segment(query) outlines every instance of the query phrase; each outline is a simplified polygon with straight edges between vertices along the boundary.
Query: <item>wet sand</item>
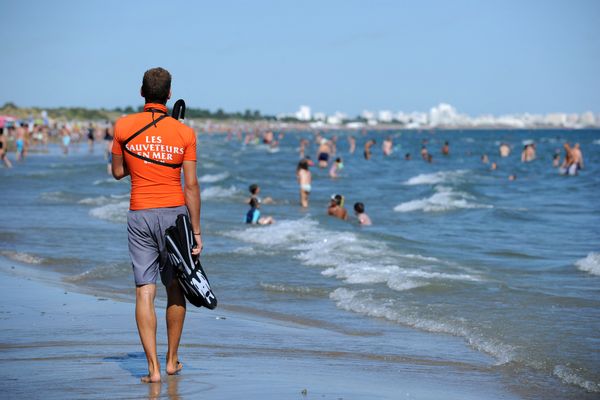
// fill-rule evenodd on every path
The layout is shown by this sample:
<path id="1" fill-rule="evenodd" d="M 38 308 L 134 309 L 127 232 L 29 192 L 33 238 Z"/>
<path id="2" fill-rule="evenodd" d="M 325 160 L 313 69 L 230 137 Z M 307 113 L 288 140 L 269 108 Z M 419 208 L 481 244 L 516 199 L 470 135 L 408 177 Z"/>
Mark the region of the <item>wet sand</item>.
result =
<path id="1" fill-rule="evenodd" d="M 360 352 L 361 333 L 347 332 L 221 308 L 214 311 L 189 309 L 180 354 L 185 369 L 177 376 L 164 376 L 161 384 L 141 384 L 140 379 L 146 372 L 146 362 L 137 334 L 132 303 L 72 291 L 73 288 L 45 276 L 41 282 L 39 272 L 2 259 L 0 263 L 0 364 L 3 398 L 12 399 L 36 398 L 53 399 L 109 398 L 118 399 L 142 398 L 273 399 L 509 399 L 520 398 L 503 386 L 500 373 L 482 364 L 398 354 L 375 354 Z M 166 344 L 163 307 L 160 300 L 157 304 L 159 354 L 164 363 Z"/>

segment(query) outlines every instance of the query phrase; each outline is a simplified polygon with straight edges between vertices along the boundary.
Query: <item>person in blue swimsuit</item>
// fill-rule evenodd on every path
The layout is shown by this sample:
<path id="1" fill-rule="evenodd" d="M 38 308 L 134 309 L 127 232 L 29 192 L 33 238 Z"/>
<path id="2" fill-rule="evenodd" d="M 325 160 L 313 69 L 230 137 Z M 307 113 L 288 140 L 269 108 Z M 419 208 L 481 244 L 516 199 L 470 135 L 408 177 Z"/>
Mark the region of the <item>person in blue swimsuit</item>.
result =
<path id="1" fill-rule="evenodd" d="M 261 217 L 261 214 L 259 209 L 260 205 L 259 201 L 256 197 L 252 197 L 249 202 L 250 210 L 246 214 L 245 219 L 245 223 L 250 224 L 268 225 L 273 223 L 274 219 L 270 216 L 265 217 Z"/>

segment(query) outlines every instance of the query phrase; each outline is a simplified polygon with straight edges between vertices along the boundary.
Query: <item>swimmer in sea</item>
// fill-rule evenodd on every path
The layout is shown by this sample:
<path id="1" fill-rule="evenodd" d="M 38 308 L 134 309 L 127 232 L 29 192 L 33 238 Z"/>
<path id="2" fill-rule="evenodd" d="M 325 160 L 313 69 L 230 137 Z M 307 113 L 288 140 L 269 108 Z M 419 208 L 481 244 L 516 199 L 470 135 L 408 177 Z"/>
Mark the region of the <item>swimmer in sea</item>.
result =
<path id="1" fill-rule="evenodd" d="M 428 159 L 428 152 L 427 148 L 425 144 L 423 144 L 420 151 L 420 154 L 423 160 L 427 161 Z"/>
<path id="2" fill-rule="evenodd" d="M 87 129 L 88 148 L 89 152 L 89 153 L 93 153 L 94 147 L 95 134 L 95 130 L 94 125 L 90 123 Z"/>
<path id="3" fill-rule="evenodd" d="M 497 164 L 496 162 L 492 162 L 490 168 L 492 171 L 497 169 Z"/>
<path id="4" fill-rule="evenodd" d="M 411 155 L 410 153 L 406 153 L 404 157 L 404 159 L 408 161 L 409 160 L 411 160 Z"/>
<path id="5" fill-rule="evenodd" d="M 325 138 L 321 138 L 320 143 L 319 141 L 318 156 L 318 166 L 321 168 L 325 168 L 328 166 L 328 162 L 330 155 L 331 151 L 331 147 L 328 140 Z"/>
<path id="6" fill-rule="evenodd" d="M 382 146 L 382 151 L 384 155 L 385 156 L 390 156 L 393 150 L 393 143 L 392 138 L 393 137 L 389 136 L 383 141 Z"/>
<path id="7" fill-rule="evenodd" d="M 349 148 L 349 152 L 350 154 L 354 154 L 356 147 L 356 141 L 355 137 L 351 135 L 352 136 L 348 136 Z"/>
<path id="8" fill-rule="evenodd" d="M 107 161 L 107 173 L 112 176 L 112 144 L 114 133 L 112 123 L 109 122 L 109 126 L 105 128 L 104 138 L 105 146 L 105 154 L 104 156 Z"/>
<path id="9" fill-rule="evenodd" d="M 299 154 L 301 159 L 305 157 L 305 153 L 306 145 L 307 147 L 310 143 L 308 139 L 303 138 L 303 139 L 300 140 Z"/>
<path id="10" fill-rule="evenodd" d="M 449 155 L 450 151 L 449 144 L 448 140 L 447 142 L 446 140 L 441 150 L 442 155 Z"/>
<path id="11" fill-rule="evenodd" d="M 263 143 L 266 144 L 271 144 L 274 138 L 274 135 L 272 131 L 268 131 L 264 133 L 262 139 L 263 137 Z"/>
<path id="12" fill-rule="evenodd" d="M 499 147 L 499 152 L 501 157 L 507 157 L 510 155 L 511 151 L 511 150 L 510 146 L 506 143 L 501 143 Z"/>
<path id="13" fill-rule="evenodd" d="M 529 162 L 533 161 L 536 157 L 536 153 L 535 144 L 531 143 L 524 146 L 521 156 L 521 162 Z"/>
<path id="14" fill-rule="evenodd" d="M 338 172 L 342 170 L 344 166 L 342 159 L 338 157 L 332 165 L 329 171 L 329 176 L 334 179 L 338 177 Z"/>
<path id="15" fill-rule="evenodd" d="M 255 198 L 251 198 L 249 201 L 250 210 L 247 213 L 245 217 L 245 221 L 247 224 L 251 224 L 268 225 L 273 223 L 276 221 L 270 216 L 262 217 L 260 211 L 259 212 L 260 205 L 259 201 Z"/>
<path id="16" fill-rule="evenodd" d="M 354 204 L 354 210 L 358 220 L 359 224 L 365 226 L 372 225 L 372 222 L 368 215 L 365 212 L 365 207 L 363 203 L 362 202 L 358 202 Z"/>
<path id="17" fill-rule="evenodd" d="M 489 159 L 487 155 L 488 154 L 483 154 L 481 157 L 481 161 L 482 163 L 487 164 L 489 163 Z"/>
<path id="18" fill-rule="evenodd" d="M 312 181 L 312 177 L 309 168 L 308 162 L 305 158 L 299 162 L 296 172 L 296 175 L 300 190 L 300 200 L 302 208 L 307 208 L 309 204 L 309 196 L 312 189 L 311 185 Z"/>
<path id="19" fill-rule="evenodd" d="M 343 206 L 344 201 L 344 197 L 340 194 L 336 194 L 331 196 L 330 203 L 327 211 L 328 215 L 344 220 L 348 218 L 346 209 Z"/>
<path id="20" fill-rule="evenodd" d="M 580 148 L 580 144 L 576 142 L 572 149 L 572 153 L 573 155 L 574 161 L 578 166 L 578 170 L 583 169 L 584 169 L 584 166 L 583 155 Z"/>
<path id="21" fill-rule="evenodd" d="M 557 151 L 553 156 L 552 166 L 555 168 L 558 168 L 560 165 L 560 154 L 557 149 Z"/>
<path id="22" fill-rule="evenodd" d="M 6 128 L 2 127 L 4 128 L 0 128 L 0 157 L 5 167 L 10 168 L 12 167 L 12 164 L 9 159 L 7 155 L 7 149 L 8 145 L 5 133 Z"/>
<path id="23" fill-rule="evenodd" d="M 26 152 L 26 133 L 25 129 L 22 125 L 18 125 L 16 129 L 16 160 L 19 161 L 24 160 Z"/>
<path id="24" fill-rule="evenodd" d="M 71 139 L 71 137 L 69 131 L 65 126 L 62 130 L 62 144 L 63 152 L 66 156 L 67 155 L 69 151 L 69 147 Z"/>
<path id="25" fill-rule="evenodd" d="M 377 142 L 373 139 L 371 139 L 367 141 L 364 146 L 364 152 L 363 154 L 365 159 L 368 160 L 371 158 L 371 147 Z"/>
<path id="26" fill-rule="evenodd" d="M 272 198 L 271 197 L 267 197 L 263 199 L 262 200 L 259 196 L 261 189 L 259 185 L 255 184 L 251 184 L 249 187 L 250 197 L 248 200 L 248 202 L 253 198 L 257 199 L 258 203 L 267 204 L 271 204 L 274 202 Z"/>
<path id="27" fill-rule="evenodd" d="M 559 169 L 559 173 L 562 175 L 569 175 L 574 176 L 578 174 L 578 168 L 579 164 L 576 162 L 575 155 L 573 150 L 574 149 L 570 147 L 569 143 L 565 143 L 563 146 L 565 150 L 565 155 L 563 163 Z"/>

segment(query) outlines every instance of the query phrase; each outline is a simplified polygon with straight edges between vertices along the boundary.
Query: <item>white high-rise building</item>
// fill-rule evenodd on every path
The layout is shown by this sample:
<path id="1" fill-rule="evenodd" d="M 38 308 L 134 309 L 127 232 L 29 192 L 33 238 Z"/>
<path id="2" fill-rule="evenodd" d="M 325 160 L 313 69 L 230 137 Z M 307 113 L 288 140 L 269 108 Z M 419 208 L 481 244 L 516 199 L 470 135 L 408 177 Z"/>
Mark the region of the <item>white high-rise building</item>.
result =
<path id="1" fill-rule="evenodd" d="M 384 123 L 388 123 L 392 122 L 393 118 L 393 114 L 391 111 L 387 110 L 382 110 L 378 112 L 378 119 L 379 121 Z"/>
<path id="2" fill-rule="evenodd" d="M 311 120 L 311 110 L 310 106 L 302 105 L 296 113 L 296 118 L 299 120 L 303 121 L 307 121 Z"/>

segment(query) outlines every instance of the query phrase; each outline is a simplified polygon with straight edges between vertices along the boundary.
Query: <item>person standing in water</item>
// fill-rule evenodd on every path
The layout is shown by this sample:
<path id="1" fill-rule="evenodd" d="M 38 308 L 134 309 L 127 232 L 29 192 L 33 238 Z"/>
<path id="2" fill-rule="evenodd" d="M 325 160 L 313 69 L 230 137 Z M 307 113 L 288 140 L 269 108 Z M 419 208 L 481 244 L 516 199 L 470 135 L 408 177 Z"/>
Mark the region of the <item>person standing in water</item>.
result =
<path id="1" fill-rule="evenodd" d="M 344 207 L 344 198 L 341 194 L 336 194 L 331 196 L 330 203 L 327 211 L 329 216 L 332 216 L 343 220 L 347 220 L 348 216 L 347 215 L 347 211 Z"/>
<path id="2" fill-rule="evenodd" d="M 364 146 L 364 157 L 367 161 L 368 160 L 371 158 L 371 147 L 377 142 L 373 139 L 371 139 L 366 142 Z"/>
<path id="3" fill-rule="evenodd" d="M 584 164 L 583 155 L 580 148 L 580 144 L 576 142 L 572 149 L 572 154 L 574 161 L 577 165 L 577 169 L 579 170 L 584 169 Z"/>
<path id="4" fill-rule="evenodd" d="M 446 140 L 442 148 L 441 149 L 441 153 L 446 156 L 449 155 L 450 151 L 449 142 L 447 141 Z"/>
<path id="5" fill-rule="evenodd" d="M 7 129 L 3 127 L 4 128 L 0 128 L 0 158 L 3 164 L 8 168 L 12 168 L 12 164 L 9 159 L 7 155 L 7 151 L 8 145 L 5 132 Z"/>
<path id="6" fill-rule="evenodd" d="M 312 181 L 312 176 L 309 170 L 309 165 L 308 160 L 304 159 L 299 162 L 296 172 L 297 180 L 299 184 L 300 190 L 300 200 L 302 208 L 307 208 L 309 204 L 309 196 L 312 189 L 311 185 Z"/>
<path id="7" fill-rule="evenodd" d="M 321 138 L 320 143 L 319 141 L 318 156 L 318 166 L 321 168 L 326 168 L 328 165 L 329 158 L 332 150 L 329 141 L 325 138 Z"/>
<path id="8" fill-rule="evenodd" d="M 338 173 L 343 169 L 344 165 L 341 158 L 338 157 L 332 165 L 329 170 L 329 176 L 332 178 L 338 178 Z"/>
<path id="9" fill-rule="evenodd" d="M 140 93 L 145 99 L 144 111 L 123 117 L 115 123 L 112 153 L 112 174 L 118 180 L 131 175 L 131 192 L 130 207 L 127 217 L 128 243 L 136 288 L 136 320 L 140 338 L 147 358 L 148 373 L 141 381 L 146 383 L 159 382 L 161 378 L 156 339 L 157 322 L 154 304 L 156 293 L 156 282 L 159 275 L 166 288 L 167 298 L 166 316 L 168 343 L 166 358 L 166 372 L 170 375 L 178 373 L 183 367 L 178 358 L 178 350 L 186 312 L 186 301 L 175 275 L 175 271 L 169 260 L 164 238 L 165 230 L 174 225 L 179 214 L 188 214 L 196 244 L 192 250 L 193 255 L 199 255 L 202 248 L 200 217 L 201 201 L 197 176 L 196 136 L 194 131 L 177 120 L 168 116 L 166 104 L 171 95 L 171 74 L 163 68 L 154 68 L 145 72 Z M 136 137 L 126 144 L 125 142 L 137 133 Z M 181 180 L 182 169 L 184 185 L 182 189 Z"/>
<path id="10" fill-rule="evenodd" d="M 356 147 L 356 140 L 354 136 L 350 135 L 349 137 L 348 135 L 349 148 L 349 152 L 350 154 L 354 154 Z"/>

